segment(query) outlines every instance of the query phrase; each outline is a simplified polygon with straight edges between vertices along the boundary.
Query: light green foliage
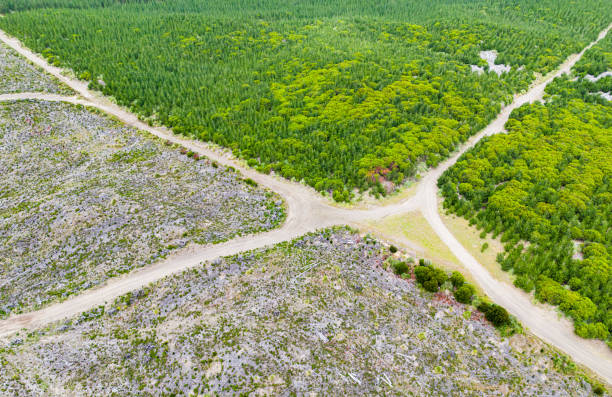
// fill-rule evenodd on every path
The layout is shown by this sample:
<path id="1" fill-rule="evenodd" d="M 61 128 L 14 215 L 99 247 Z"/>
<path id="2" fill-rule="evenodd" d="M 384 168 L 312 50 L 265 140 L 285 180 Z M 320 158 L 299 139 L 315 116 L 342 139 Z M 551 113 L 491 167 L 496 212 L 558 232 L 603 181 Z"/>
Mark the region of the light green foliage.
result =
<path id="1" fill-rule="evenodd" d="M 596 103 L 604 105 L 610 102 L 600 95 L 602 93 L 612 93 L 612 76 L 604 74 L 612 72 L 612 35 L 608 34 L 607 37 L 602 40 L 590 50 L 586 52 L 580 62 L 575 66 L 573 76 L 564 75 L 560 78 L 556 79 L 555 84 L 547 86 L 547 99 L 552 99 L 558 103 L 567 103 L 573 99 L 578 98 L 589 103 Z"/>
<path id="2" fill-rule="evenodd" d="M 74 7 L 81 8 L 36 10 L 9 14 L 0 20 L 0 26 L 24 40 L 27 45 L 44 54 L 52 63 L 73 68 L 77 75 L 89 79 L 92 87 L 104 91 L 152 122 L 160 122 L 179 132 L 227 146 L 262 172 L 273 171 L 331 193 L 335 201 L 350 201 L 354 187 L 381 195 L 415 174 L 417 164 L 436 165 L 463 141 L 487 124 L 516 92 L 526 88 L 536 72 L 546 73 L 586 43 L 610 20 L 605 1 L 564 2 L 528 0 L 516 6 L 498 0 L 460 1 L 377 2 L 337 0 L 328 2 L 271 0 L 258 2 L 180 0 L 171 2 L 145 1 L 118 2 L 111 0 L 73 3 L 65 0 L 12 0 L 5 8 L 16 10 L 45 7 Z M 482 65 L 479 50 L 496 50 L 499 54 L 497 61 L 513 67 L 499 78 L 495 73 L 473 74 L 470 64 Z"/>
<path id="3" fill-rule="evenodd" d="M 503 269 L 513 271 L 517 276 L 514 284 L 528 291 L 534 290 L 540 300 L 556 305 L 576 321 L 576 332 L 581 336 L 607 339 L 612 328 L 612 280 L 610 266 L 612 262 L 612 162 L 612 104 L 597 93 L 612 83 L 612 76 L 604 77 L 594 83 L 583 77 L 587 74 L 596 75 L 605 69 L 612 70 L 612 37 L 607 37 L 586 53 L 584 58 L 576 65 L 574 74 L 556 79 L 547 87 L 547 102 L 523 106 L 513 112 L 506 126 L 508 133 L 494 136 L 483 141 L 465 155 L 441 177 L 439 184 L 445 198 L 445 207 L 468 218 L 486 233 L 491 232 L 505 243 L 505 253 L 497 257 Z"/>

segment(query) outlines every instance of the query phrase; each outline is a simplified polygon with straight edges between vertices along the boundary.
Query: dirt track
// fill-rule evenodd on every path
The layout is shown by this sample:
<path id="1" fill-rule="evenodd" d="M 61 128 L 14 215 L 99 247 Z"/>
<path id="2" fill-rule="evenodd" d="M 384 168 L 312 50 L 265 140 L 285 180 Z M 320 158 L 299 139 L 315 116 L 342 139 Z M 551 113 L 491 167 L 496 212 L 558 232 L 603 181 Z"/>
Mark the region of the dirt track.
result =
<path id="1" fill-rule="evenodd" d="M 492 277 L 456 239 L 444 225 L 438 212 L 437 180 L 442 173 L 456 162 L 459 156 L 485 136 L 501 132 L 512 110 L 524 104 L 541 99 L 546 86 L 553 78 L 570 70 L 592 43 L 580 53 L 569 57 L 557 70 L 543 81 L 533 86 L 524 94 L 516 97 L 512 104 L 504 108 L 493 122 L 463 145 L 453 156 L 436 168 L 429 171 L 419 183 L 414 196 L 397 204 L 361 209 L 338 208 L 330 204 L 311 188 L 273 176 L 261 174 L 245 166 L 226 152 L 201 142 L 182 138 L 163 128 L 150 126 L 140 121 L 136 116 L 105 98 L 88 90 L 85 83 L 65 76 L 60 69 L 51 65 L 0 30 L 0 39 L 23 56 L 72 88 L 80 96 L 66 97 L 53 94 L 27 93 L 0 95 L 0 101 L 24 99 L 61 101 L 95 107 L 134 127 L 179 144 L 220 163 L 234 167 L 246 176 L 283 196 L 287 206 L 287 220 L 281 228 L 260 234 L 241 237 L 222 244 L 189 247 L 161 262 L 111 280 L 101 287 L 90 290 L 65 301 L 31 313 L 14 316 L 0 323 L 0 337 L 5 337 L 22 328 L 32 328 L 73 316 L 171 274 L 215 258 L 279 243 L 326 226 L 348 224 L 358 227 L 364 221 L 420 210 L 434 230 L 493 301 L 505 307 L 536 335 L 569 355 L 577 362 L 591 369 L 606 382 L 612 386 L 612 352 L 603 342 L 586 340 L 575 335 L 569 321 L 559 317 L 551 308 L 532 303 L 530 297 L 513 286 L 498 281 Z M 612 25 L 599 34 L 598 41 L 604 37 Z"/>

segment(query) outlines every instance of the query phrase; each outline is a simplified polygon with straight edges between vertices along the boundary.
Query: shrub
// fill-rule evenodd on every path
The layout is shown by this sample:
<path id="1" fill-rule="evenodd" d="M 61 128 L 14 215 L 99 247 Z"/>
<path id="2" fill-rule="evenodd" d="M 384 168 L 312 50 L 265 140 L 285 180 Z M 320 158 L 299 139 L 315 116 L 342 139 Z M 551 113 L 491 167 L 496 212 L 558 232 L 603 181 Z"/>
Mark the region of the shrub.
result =
<path id="1" fill-rule="evenodd" d="M 497 327 L 504 325 L 510 324 L 510 318 L 508 312 L 502 307 L 496 304 L 490 304 L 483 302 L 478 306 L 478 310 L 484 313 L 486 319 L 490 322 Z"/>
<path id="2" fill-rule="evenodd" d="M 392 253 L 396 253 L 398 249 L 393 245 L 392 244 L 389 248 L 390 252 Z"/>
<path id="3" fill-rule="evenodd" d="M 458 302 L 466 304 L 471 303 L 475 291 L 473 286 L 468 284 L 464 284 L 455 291 L 454 294 L 455 298 Z"/>
<path id="4" fill-rule="evenodd" d="M 555 305 L 559 305 L 561 310 L 565 312 L 576 321 L 583 321 L 592 319 L 597 313 L 597 306 L 587 297 L 582 296 L 578 292 L 567 290 L 557 282 L 545 276 L 540 276 L 536 284 L 536 297 L 540 300 Z"/>
<path id="5" fill-rule="evenodd" d="M 348 191 L 349 190 L 334 190 L 332 194 L 332 197 L 334 201 L 339 202 L 349 202 L 350 200 L 350 195 Z"/>
<path id="6" fill-rule="evenodd" d="M 597 395 L 603 395 L 604 393 L 604 388 L 600 385 L 598 385 L 593 388 L 593 392 Z"/>
<path id="7" fill-rule="evenodd" d="M 453 271 L 449 279 L 454 287 L 457 288 L 462 286 L 465 282 L 465 280 L 462 274 L 456 271 Z"/>
<path id="8" fill-rule="evenodd" d="M 433 279 L 440 285 L 447 281 L 448 278 L 446 273 L 442 270 L 437 268 L 432 268 L 432 279 Z"/>
<path id="9" fill-rule="evenodd" d="M 571 277 L 568 283 L 572 291 L 577 291 L 581 289 L 583 285 L 583 281 L 580 279 L 576 277 Z"/>
<path id="10" fill-rule="evenodd" d="M 393 270 L 395 274 L 400 275 L 405 274 L 409 272 L 409 267 L 407 263 L 402 261 L 398 261 L 392 263 Z"/>
<path id="11" fill-rule="evenodd" d="M 415 275 L 417 282 L 423 286 L 427 291 L 434 292 L 438 291 L 440 287 L 447 279 L 446 273 L 440 269 L 435 268 L 430 266 L 417 266 L 415 269 Z"/>
<path id="12" fill-rule="evenodd" d="M 584 338 L 595 338 L 604 340 L 608 338 L 609 334 L 608 330 L 604 324 L 600 322 L 595 323 L 591 323 L 577 322 L 575 325 L 575 333 L 580 336 Z"/>
<path id="13" fill-rule="evenodd" d="M 423 288 L 427 291 L 431 292 L 435 292 L 439 291 L 439 285 L 435 280 L 431 279 L 426 281 L 423 284 Z"/>
<path id="14" fill-rule="evenodd" d="M 430 276 L 430 271 L 429 267 L 425 266 L 417 266 L 415 269 L 415 276 L 418 283 L 422 284 L 428 280 L 429 280 Z"/>
<path id="15" fill-rule="evenodd" d="M 483 301 L 478 304 L 477 309 L 484 314 L 486 314 L 490 308 L 491 304 L 488 303 Z"/>
<path id="16" fill-rule="evenodd" d="M 527 292 L 531 292 L 535 287 L 534 283 L 529 276 L 524 275 L 520 275 L 515 279 L 513 284 L 517 287 L 522 289 Z"/>
<path id="17" fill-rule="evenodd" d="M 243 180 L 246 184 L 251 186 L 256 187 L 258 186 L 257 182 L 250 178 L 247 178 Z"/>

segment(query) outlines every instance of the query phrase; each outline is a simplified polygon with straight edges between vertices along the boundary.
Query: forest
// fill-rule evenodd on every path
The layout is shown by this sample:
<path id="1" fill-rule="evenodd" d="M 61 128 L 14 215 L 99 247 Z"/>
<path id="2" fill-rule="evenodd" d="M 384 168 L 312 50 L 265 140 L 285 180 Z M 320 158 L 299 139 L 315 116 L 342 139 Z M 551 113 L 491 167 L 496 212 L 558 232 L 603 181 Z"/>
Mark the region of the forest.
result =
<path id="1" fill-rule="evenodd" d="M 578 51 L 608 23 L 611 13 L 606 1 L 590 0 L 581 3 L 533 0 L 517 2 L 496 0 L 415 2 L 321 1 L 212 1 L 204 3 L 193 0 L 165 1 L 67 0 L 10 0 L 3 5 L 0 26 L 55 64 L 73 69 L 78 77 L 137 113 L 151 124 L 163 124 L 180 133 L 227 147 L 261 172 L 273 172 L 306 183 L 340 201 L 350 201 L 356 192 L 369 191 L 376 196 L 383 195 L 414 176 L 419 165 L 435 166 L 461 143 L 487 124 L 514 93 L 524 90 L 537 75 L 549 72 L 570 54 Z M 478 54 L 484 49 L 498 52 L 497 62 L 512 68 L 505 74 L 472 72 L 471 65 L 488 67 Z"/>
<path id="2" fill-rule="evenodd" d="M 438 180 L 445 200 L 443 205 L 449 210 L 468 219 L 482 231 L 482 237 L 491 233 L 505 243 L 505 252 L 497 256 L 501 266 L 515 275 L 515 284 L 527 291 L 534 291 L 537 299 L 556 305 L 574 320 L 576 333 L 583 337 L 607 340 L 611 347 L 612 317 L 612 164 L 612 103 L 601 95 L 610 92 L 612 75 L 601 74 L 612 69 L 612 39 L 610 35 L 588 51 L 574 69 L 573 74 L 555 79 L 547 88 L 544 102 L 524 106 L 514 111 L 506 125 L 507 133 L 496 135 L 484 140 L 466 154 Z M 602 77 L 596 82 L 586 76 Z"/>

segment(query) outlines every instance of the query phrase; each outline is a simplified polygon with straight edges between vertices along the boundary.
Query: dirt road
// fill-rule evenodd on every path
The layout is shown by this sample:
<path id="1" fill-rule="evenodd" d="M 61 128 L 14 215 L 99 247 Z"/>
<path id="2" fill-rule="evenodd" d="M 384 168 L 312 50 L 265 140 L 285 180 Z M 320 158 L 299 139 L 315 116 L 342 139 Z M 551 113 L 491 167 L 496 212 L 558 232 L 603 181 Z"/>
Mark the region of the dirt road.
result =
<path id="1" fill-rule="evenodd" d="M 188 247 L 163 261 L 111 280 L 101 287 L 89 290 L 65 301 L 31 313 L 13 316 L 0 322 L 0 337 L 5 337 L 22 328 L 32 328 L 73 316 L 169 275 L 218 257 L 267 246 L 291 239 L 323 227 L 344 224 L 359 227 L 362 222 L 420 210 L 434 230 L 492 300 L 505 307 L 536 335 L 569 355 L 577 362 L 591 369 L 605 381 L 612 386 L 612 353 L 604 343 L 582 339 L 575 335 L 568 320 L 559 317 L 551 308 L 533 303 L 528 295 L 514 287 L 495 280 L 456 239 L 443 223 L 439 215 L 437 181 L 440 175 L 457 161 L 458 157 L 485 136 L 501 132 L 512 110 L 524 104 L 541 99 L 546 86 L 554 77 L 567 72 L 596 41 L 592 43 L 581 52 L 570 57 L 555 71 L 504 108 L 493 122 L 463 145 L 455 154 L 435 169 L 430 170 L 419 183 L 414 196 L 395 204 L 364 209 L 337 208 L 309 187 L 277 177 L 258 173 L 234 158 L 228 152 L 205 143 L 180 137 L 162 127 L 152 127 L 142 122 L 133 114 L 96 93 L 89 91 L 85 83 L 65 76 L 60 69 L 52 66 L 0 30 L 0 39 L 26 58 L 72 88 L 79 96 L 66 97 L 52 94 L 26 93 L 0 95 L 0 101 L 27 99 L 68 102 L 98 108 L 127 124 L 183 146 L 222 164 L 235 167 L 245 176 L 278 193 L 284 198 L 287 206 L 287 220 L 281 228 L 263 233 L 241 237 L 221 244 Z M 604 37 L 612 25 L 599 34 L 598 41 Z"/>

